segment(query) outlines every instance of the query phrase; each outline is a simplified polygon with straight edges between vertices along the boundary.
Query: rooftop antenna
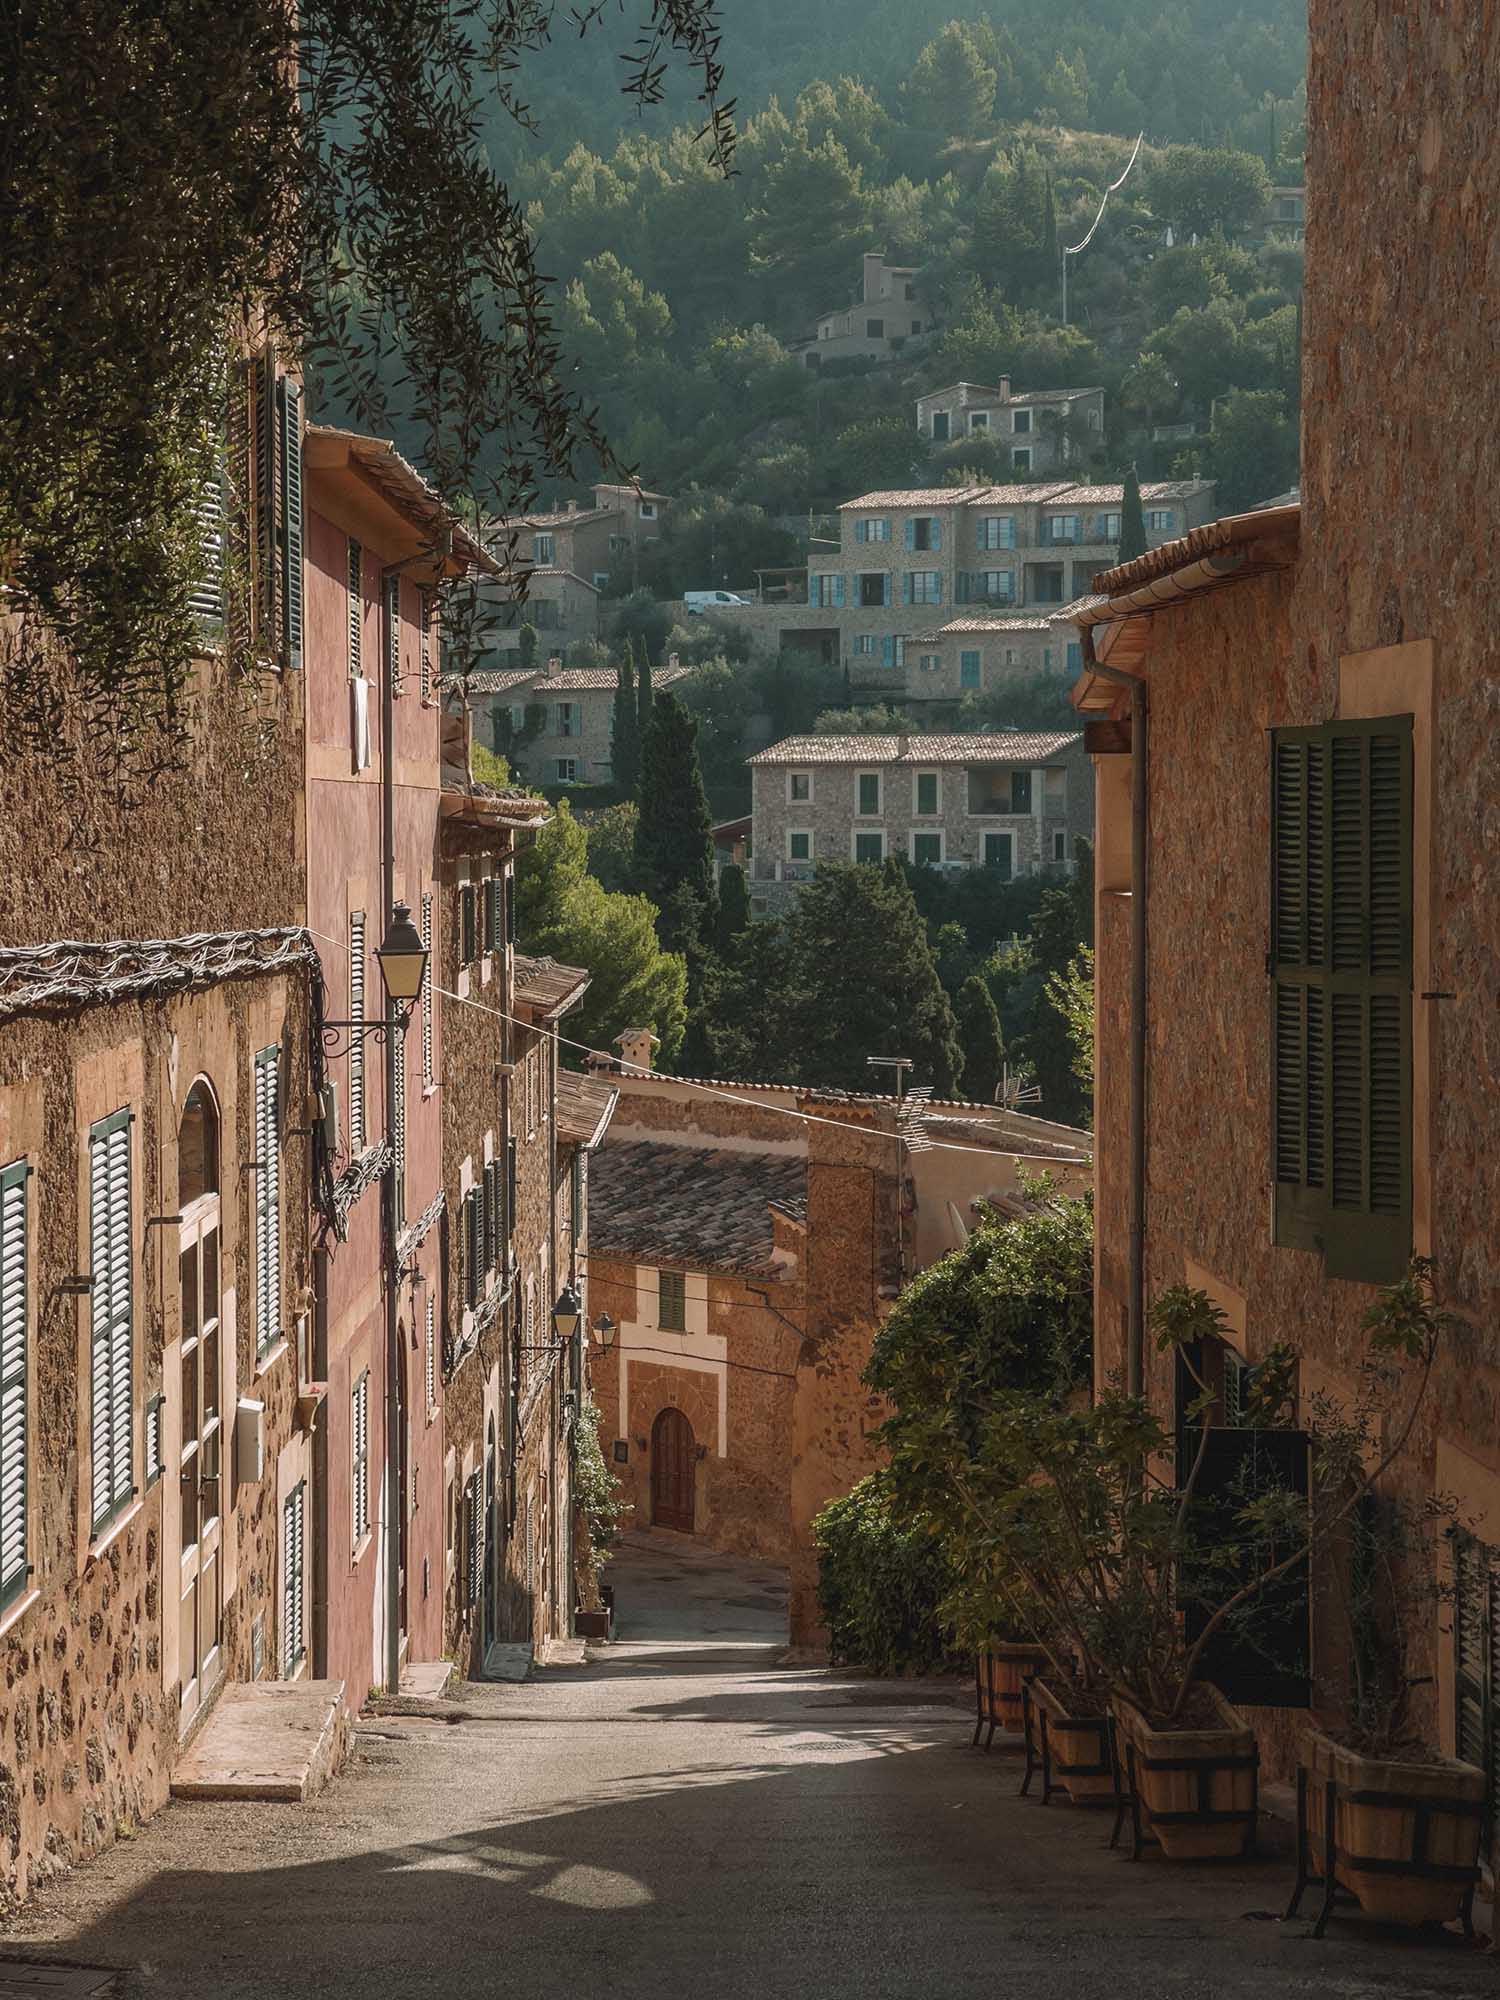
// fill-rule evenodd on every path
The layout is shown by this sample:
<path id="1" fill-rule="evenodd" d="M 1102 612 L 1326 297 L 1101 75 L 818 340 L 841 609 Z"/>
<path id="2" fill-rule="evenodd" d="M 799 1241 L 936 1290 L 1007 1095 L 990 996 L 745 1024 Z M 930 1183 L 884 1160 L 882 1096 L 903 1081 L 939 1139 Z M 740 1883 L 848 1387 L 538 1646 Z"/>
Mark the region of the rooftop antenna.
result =
<path id="1" fill-rule="evenodd" d="M 1099 208 L 1093 223 L 1078 244 L 1063 248 L 1061 254 L 1061 322 L 1068 325 L 1068 258 L 1076 256 L 1086 249 L 1093 238 L 1103 218 L 1111 195 L 1122 186 L 1134 167 L 1142 146 L 1144 135 L 1143 128 L 1137 139 L 1129 160 L 1121 175 L 1105 189 Z"/>

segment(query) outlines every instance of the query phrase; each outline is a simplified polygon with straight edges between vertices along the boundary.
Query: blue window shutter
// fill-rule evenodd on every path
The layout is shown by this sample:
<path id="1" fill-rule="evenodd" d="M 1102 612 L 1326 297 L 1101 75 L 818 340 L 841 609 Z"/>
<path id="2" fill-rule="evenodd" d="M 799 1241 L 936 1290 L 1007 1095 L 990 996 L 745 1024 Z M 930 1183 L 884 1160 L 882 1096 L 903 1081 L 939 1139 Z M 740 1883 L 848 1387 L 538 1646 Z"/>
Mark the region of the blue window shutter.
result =
<path id="1" fill-rule="evenodd" d="M 841 574 L 835 578 L 835 605 L 839 607 L 844 606 L 846 599 L 846 578 Z"/>
<path id="2" fill-rule="evenodd" d="M 867 523 L 861 519 L 856 521 L 854 536 L 856 543 L 864 543 L 867 539 Z"/>
<path id="3" fill-rule="evenodd" d="M 934 517 L 932 521 L 932 532 L 931 545 L 934 551 L 942 550 L 942 524 L 940 518 Z"/>
<path id="4" fill-rule="evenodd" d="M 930 601 L 939 604 L 943 602 L 943 580 L 941 572 L 932 572 L 933 590 Z"/>
<path id="5" fill-rule="evenodd" d="M 889 607 L 892 599 L 892 580 L 890 571 L 882 575 L 882 603 L 883 607 Z"/>
<path id="6" fill-rule="evenodd" d="M 956 571 L 955 576 L 955 603 L 970 603 L 972 589 L 971 574 L 963 571 Z"/>
<path id="7" fill-rule="evenodd" d="M 914 586 L 914 574 L 909 571 L 904 574 L 903 581 L 903 602 L 908 605 L 915 603 Z"/>
<path id="8" fill-rule="evenodd" d="M 1067 664 L 1070 672 L 1076 672 L 1081 670 L 1081 642 L 1069 642 L 1067 649 Z"/>
<path id="9" fill-rule="evenodd" d="M 913 520 L 909 518 L 904 522 L 904 545 L 907 550 L 913 550 L 915 546 L 914 531 L 915 525 Z"/>
<path id="10" fill-rule="evenodd" d="M 882 638 L 881 644 L 882 654 L 882 664 L 888 667 L 895 665 L 895 644 L 894 635 L 887 635 Z"/>

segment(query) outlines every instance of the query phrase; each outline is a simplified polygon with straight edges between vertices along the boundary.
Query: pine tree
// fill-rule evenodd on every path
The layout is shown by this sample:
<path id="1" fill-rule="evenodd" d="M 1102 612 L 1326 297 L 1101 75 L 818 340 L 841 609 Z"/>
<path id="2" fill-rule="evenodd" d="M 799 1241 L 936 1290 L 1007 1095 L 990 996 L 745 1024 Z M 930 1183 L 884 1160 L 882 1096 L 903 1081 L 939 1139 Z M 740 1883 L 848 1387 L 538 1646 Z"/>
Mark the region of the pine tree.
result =
<path id="1" fill-rule="evenodd" d="M 642 745 L 639 813 L 634 851 L 643 888 L 679 935 L 690 927 L 681 891 L 697 906 L 703 936 L 717 916 L 709 813 L 697 750 L 697 724 L 673 696 L 665 692 L 653 705 L 651 725 Z M 684 945 L 696 948 L 701 940 L 683 938 Z"/>
<path id="2" fill-rule="evenodd" d="M 653 707 L 653 694 L 649 651 L 643 639 L 638 656 L 637 674 L 638 754 L 643 768 L 652 721 Z"/>
<path id="3" fill-rule="evenodd" d="M 1120 542 L 1117 561 L 1122 564 L 1133 560 L 1146 553 L 1147 543 L 1140 487 L 1136 466 L 1132 464 L 1126 476 L 1123 489 Z"/>
<path id="4" fill-rule="evenodd" d="M 611 742 L 611 765 L 614 785 L 624 798 L 634 798 L 640 781 L 640 744 L 636 689 L 629 642 L 627 641 L 617 666 L 617 687 L 612 719 Z"/>
<path id="5" fill-rule="evenodd" d="M 1003 1072 L 1005 1052 L 1000 1020 L 988 986 L 980 976 L 974 974 L 964 982 L 957 997 L 956 1018 L 964 1054 L 963 1067 L 964 1088 L 971 1101 L 987 1103 L 995 1101 Z"/>

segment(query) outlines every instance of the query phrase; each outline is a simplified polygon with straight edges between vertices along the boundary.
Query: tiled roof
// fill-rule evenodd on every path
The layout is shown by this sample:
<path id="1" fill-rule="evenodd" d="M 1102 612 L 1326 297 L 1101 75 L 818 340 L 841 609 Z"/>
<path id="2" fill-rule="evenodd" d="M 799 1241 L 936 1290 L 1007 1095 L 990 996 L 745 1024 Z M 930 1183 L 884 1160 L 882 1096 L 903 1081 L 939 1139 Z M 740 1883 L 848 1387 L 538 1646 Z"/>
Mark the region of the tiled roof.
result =
<path id="1" fill-rule="evenodd" d="M 547 529 L 565 526 L 576 526 L 606 519 L 618 512 L 617 508 L 596 507 L 581 508 L 571 512 L 564 510 L 532 513 L 515 517 L 507 517 L 491 524 L 491 536 L 507 536 L 511 531 L 519 529 Z"/>
<path id="2" fill-rule="evenodd" d="M 555 565 L 526 565 L 523 558 L 518 566 L 524 570 L 528 583 L 535 580 L 547 581 L 556 579 L 571 580 L 597 595 L 598 587 L 575 571 Z"/>
<path id="3" fill-rule="evenodd" d="M 1173 499 L 1186 499 L 1211 489 L 1212 482 L 1200 480 L 1148 482 L 1141 487 L 1142 503 Z M 1074 487 L 1061 497 L 1066 503 L 1090 506 L 1120 506 L 1123 502 L 1124 489 L 1122 484 Z"/>
<path id="4" fill-rule="evenodd" d="M 467 694 L 501 694 L 525 687 L 536 678 L 535 669 L 500 670 L 481 669 L 472 671 L 466 676 L 459 674 L 447 676 L 447 683 Z"/>
<path id="5" fill-rule="evenodd" d="M 514 955 L 515 996 L 518 1003 L 549 1016 L 582 997 L 592 977 L 587 970 L 562 964 L 549 956 L 533 957 L 519 952 Z"/>
<path id="6" fill-rule="evenodd" d="M 1042 481 L 1034 483 L 1008 483 L 975 490 L 975 504 L 993 506 L 1016 506 L 1028 504 L 1045 504 L 1063 496 L 1070 496 L 1073 490 L 1072 483 L 1068 481 Z"/>
<path id="7" fill-rule="evenodd" d="M 594 669 L 566 669 L 549 676 L 544 669 L 475 670 L 466 679 L 454 676 L 454 685 L 476 694 L 499 694 L 525 689 L 541 693 L 550 690 L 579 691 L 615 691 L 618 675 L 613 667 Z M 653 689 L 658 690 L 674 686 L 692 675 L 695 670 L 692 666 L 653 669 Z"/>
<path id="8" fill-rule="evenodd" d="M 958 505 L 979 497 L 985 492 L 985 488 L 977 486 L 919 489 L 885 489 L 872 491 L 842 504 L 838 511 L 877 509 L 881 508 L 932 507 Z"/>
<path id="9" fill-rule="evenodd" d="M 1011 400 L 1012 404 L 1033 404 L 1043 402 L 1064 402 L 1104 393 L 1101 387 L 1081 387 L 1081 388 L 1023 391 L 1013 391 Z"/>
<path id="10" fill-rule="evenodd" d="M 693 1148 L 643 1141 L 608 1142 L 594 1160 L 590 1176 L 589 1242 L 591 1254 L 694 1269 L 760 1274 L 771 1268 L 774 1245 L 772 1205 L 797 1214 L 794 1204 L 805 1202 L 806 1162 L 801 1158 Z"/>
<path id="11" fill-rule="evenodd" d="M 941 626 L 935 636 L 981 634 L 996 632 L 1034 632 L 1050 630 L 1050 621 L 1043 616 L 1010 618 L 983 618 L 975 617 L 954 619 Z"/>
<path id="12" fill-rule="evenodd" d="M 670 503 L 673 496 L 627 484 L 613 484 L 599 481 L 592 489 L 596 496 L 600 493 L 618 493 L 649 502 L 664 501 Z"/>
<path id="13" fill-rule="evenodd" d="M 749 765 L 895 764 L 928 766 L 939 763 L 1039 763 L 1082 741 L 1079 732 L 1015 732 L 1007 733 L 880 735 L 818 735 L 787 738 L 746 760 Z"/>
<path id="14" fill-rule="evenodd" d="M 600 1077 L 559 1069 L 557 1076 L 556 1110 L 559 1139 L 582 1146 L 597 1145 L 619 1100 L 619 1089 Z"/>
<path id="15" fill-rule="evenodd" d="M 1050 613 L 1048 621 L 1051 626 L 1072 623 L 1076 623 L 1081 614 L 1105 600 L 1097 593 L 1088 593 L 1077 598 Z"/>

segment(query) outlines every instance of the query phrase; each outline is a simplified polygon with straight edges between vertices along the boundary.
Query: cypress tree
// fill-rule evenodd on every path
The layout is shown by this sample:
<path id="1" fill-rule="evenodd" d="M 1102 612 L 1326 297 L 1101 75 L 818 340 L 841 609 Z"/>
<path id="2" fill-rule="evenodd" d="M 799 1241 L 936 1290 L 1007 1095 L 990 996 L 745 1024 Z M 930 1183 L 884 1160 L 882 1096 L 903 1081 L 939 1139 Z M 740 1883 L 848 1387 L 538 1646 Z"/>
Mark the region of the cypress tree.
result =
<path id="1" fill-rule="evenodd" d="M 642 887 L 660 911 L 675 907 L 674 927 L 683 920 L 679 891 L 687 891 L 704 919 L 717 920 L 709 810 L 698 757 L 696 722 L 670 693 L 664 693 L 653 705 L 651 726 L 642 744 L 639 811 L 634 849 Z"/>
<path id="2" fill-rule="evenodd" d="M 750 906 L 748 890 L 744 871 L 738 865 L 728 864 L 721 870 L 718 883 L 719 911 L 717 941 L 720 954 L 727 958 L 733 955 L 739 936 L 750 924 Z"/>
<path id="3" fill-rule="evenodd" d="M 522 624 L 518 636 L 518 646 L 519 664 L 523 671 L 530 672 L 535 671 L 539 650 L 539 638 L 535 627 L 528 621 Z"/>
<path id="4" fill-rule="evenodd" d="M 1000 1084 L 1005 1056 L 1000 1020 L 989 987 L 979 975 L 971 975 L 959 989 L 955 1012 L 964 1055 L 963 1075 L 966 1094 L 974 1102 L 993 1103 Z"/>
<path id="5" fill-rule="evenodd" d="M 649 650 L 642 638 L 637 671 L 638 729 L 639 753 L 643 768 L 652 721 L 653 707 L 653 696 Z"/>
<path id="6" fill-rule="evenodd" d="M 640 780 L 640 746 L 636 690 L 628 640 L 617 665 L 617 688 L 612 719 L 611 742 L 612 773 L 615 787 L 626 799 L 635 796 Z"/>
<path id="7" fill-rule="evenodd" d="M 1136 468 L 1133 463 L 1126 474 L 1123 490 L 1120 541 L 1117 560 L 1121 564 L 1131 561 L 1147 552 L 1147 543 L 1140 487 Z"/>

